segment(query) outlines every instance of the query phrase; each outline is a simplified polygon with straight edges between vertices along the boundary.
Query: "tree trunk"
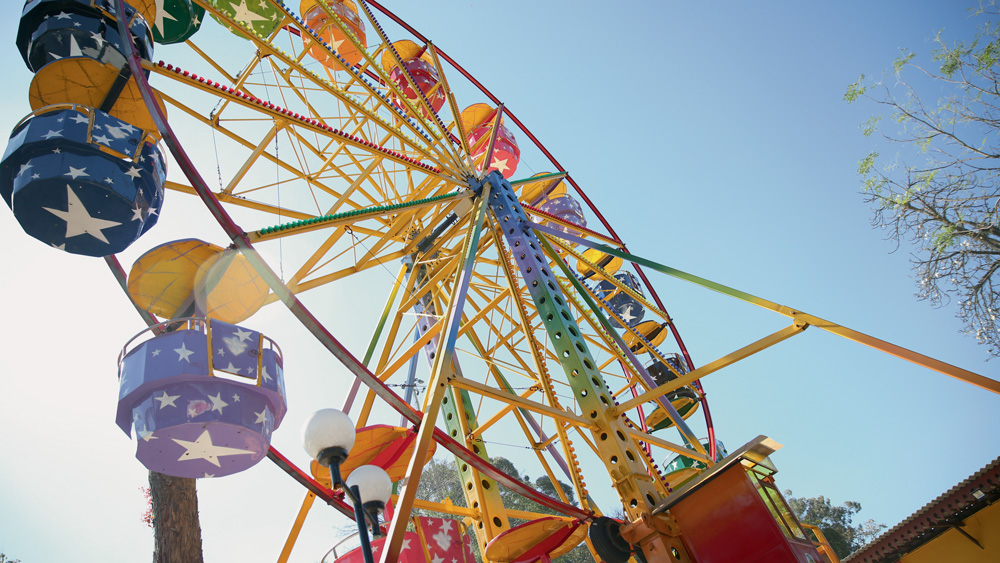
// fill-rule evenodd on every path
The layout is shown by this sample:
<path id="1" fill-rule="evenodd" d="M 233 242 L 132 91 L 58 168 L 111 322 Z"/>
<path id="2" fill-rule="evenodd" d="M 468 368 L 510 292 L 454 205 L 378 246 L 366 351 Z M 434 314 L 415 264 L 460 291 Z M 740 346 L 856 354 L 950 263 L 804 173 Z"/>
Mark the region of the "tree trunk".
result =
<path id="1" fill-rule="evenodd" d="M 195 479 L 168 476 L 150 471 L 149 478 L 152 501 L 154 532 L 154 563 L 203 563 L 203 558 L 201 543 L 201 534 L 198 513 Z"/>

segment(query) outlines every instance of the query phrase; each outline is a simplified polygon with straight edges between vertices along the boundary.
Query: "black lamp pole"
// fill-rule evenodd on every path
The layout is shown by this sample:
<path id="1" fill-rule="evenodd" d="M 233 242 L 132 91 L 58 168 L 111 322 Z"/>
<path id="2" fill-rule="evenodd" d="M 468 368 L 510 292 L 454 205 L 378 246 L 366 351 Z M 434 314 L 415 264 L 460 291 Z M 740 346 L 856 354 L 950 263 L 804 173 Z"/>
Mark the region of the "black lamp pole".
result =
<path id="1" fill-rule="evenodd" d="M 361 503 L 360 494 L 357 486 L 345 486 L 342 487 L 346 496 L 350 497 L 354 507 L 355 517 L 357 523 L 362 552 L 365 559 L 366 563 L 374 563 L 373 555 L 366 524 L 366 514 Z"/>
<path id="2" fill-rule="evenodd" d="M 347 457 L 347 450 L 338 446 L 334 446 L 321 451 L 318 457 L 321 463 L 330 467 L 332 487 L 341 489 L 353 504 L 363 556 L 366 563 L 374 563 L 374 559 L 366 523 L 366 517 L 371 520 L 372 528 L 377 534 L 378 526 L 377 515 L 365 512 L 360 496 L 360 492 L 358 486 L 348 486 L 342 480 L 339 467 Z"/>

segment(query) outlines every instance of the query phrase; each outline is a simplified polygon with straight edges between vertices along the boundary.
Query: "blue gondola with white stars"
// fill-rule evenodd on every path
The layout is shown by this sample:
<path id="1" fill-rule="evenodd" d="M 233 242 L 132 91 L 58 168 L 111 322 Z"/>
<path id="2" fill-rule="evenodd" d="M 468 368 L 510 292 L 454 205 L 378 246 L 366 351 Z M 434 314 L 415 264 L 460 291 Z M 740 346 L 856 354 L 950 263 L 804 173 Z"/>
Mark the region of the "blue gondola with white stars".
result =
<path id="1" fill-rule="evenodd" d="M 595 292 L 608 306 L 613 311 L 630 326 L 634 326 L 641 321 L 644 316 L 645 310 L 639 302 L 609 280 L 600 280 L 595 287 Z M 614 274 L 614 278 L 623 285 L 635 291 L 640 295 L 643 295 L 641 285 L 634 275 L 626 271 L 622 271 Z M 623 328 L 616 318 L 611 316 L 610 321 L 615 328 Z"/>
<path id="2" fill-rule="evenodd" d="M 23 10 L 16 38 L 16 44 L 29 70 L 36 72 L 49 62 L 70 57 L 86 57 L 121 68 L 126 66 L 122 38 L 118 32 L 114 0 L 33 0 L 26 3 Z M 145 59 L 151 58 L 153 50 L 153 35 L 148 23 L 130 6 L 126 5 L 126 18 L 139 55 Z"/>
<path id="3" fill-rule="evenodd" d="M 152 135 L 99 110 L 78 106 L 53 106 L 25 118 L 14 130 L 0 165 L 0 194 L 26 233 L 49 245 L 72 253 L 93 256 L 105 256 L 122 251 L 155 224 L 162 205 L 165 180 L 164 158 Z"/>

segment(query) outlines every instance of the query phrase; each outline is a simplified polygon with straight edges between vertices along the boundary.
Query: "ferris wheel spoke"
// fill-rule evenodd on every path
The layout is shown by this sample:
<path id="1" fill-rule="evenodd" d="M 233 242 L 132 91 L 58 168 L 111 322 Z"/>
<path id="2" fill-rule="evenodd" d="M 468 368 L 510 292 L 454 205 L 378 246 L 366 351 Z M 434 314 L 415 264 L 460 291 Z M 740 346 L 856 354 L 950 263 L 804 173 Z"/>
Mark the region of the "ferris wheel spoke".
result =
<path id="1" fill-rule="evenodd" d="M 246 148 L 254 151 L 244 164 L 241 170 L 231 182 L 228 190 L 234 190 L 242 176 L 259 157 L 280 165 L 282 169 L 308 181 L 308 185 L 320 187 L 323 191 L 337 196 L 339 200 L 328 208 L 334 212 L 338 206 L 348 201 L 347 195 L 325 187 L 319 180 L 319 174 L 306 176 L 300 171 L 302 167 L 286 163 L 263 150 L 274 136 L 277 128 L 295 130 L 302 124 L 286 121 L 280 124 L 285 127 L 276 126 L 259 142 L 249 141 L 224 128 L 217 128 L 229 137 L 237 141 Z M 380 178 L 394 172 L 385 170 L 383 161 L 394 160 L 396 165 L 412 165 L 411 160 L 396 154 L 380 154 L 368 165 L 355 174 L 355 178 L 371 183 L 376 187 L 380 186 L 380 182 L 375 182 L 373 172 L 380 171 Z M 445 179 L 438 177 L 436 181 L 429 175 L 421 184 L 428 190 Z M 192 115 L 200 116 L 186 106 L 168 97 L 168 100 Z M 399 170 L 412 176 L 412 168 L 406 167 Z M 374 203 L 382 199 L 368 194 L 367 198 Z M 341 168 L 337 168 L 338 175 L 343 178 L 347 173 Z M 351 158 L 357 167 L 362 167 L 362 161 Z M 352 192 L 359 185 L 355 179 L 351 186 Z M 321 154 L 320 150 L 314 148 L 310 151 L 315 154 Z M 301 143 L 304 139 L 300 135 L 295 138 Z M 247 187 L 240 193 L 249 193 Z M 386 186 L 399 184 L 386 182 Z M 338 147 L 350 146 L 349 142 Z M 327 162 L 333 159 L 327 156 Z M 400 197 L 397 193 L 394 197 Z"/>
<path id="2" fill-rule="evenodd" d="M 303 113 L 318 121 L 329 131 L 331 121 L 337 123 L 337 132 L 345 131 L 344 136 L 358 147 L 371 150 L 381 149 L 391 151 L 360 137 L 371 136 L 364 131 L 380 131 L 394 142 L 402 153 L 410 153 L 433 162 L 440 170 L 451 170 L 451 177 L 461 177 L 461 173 L 453 170 L 449 158 L 442 159 L 430 145 L 418 143 L 413 136 L 406 135 L 386 118 L 380 116 L 378 110 L 382 105 L 381 98 L 376 96 L 367 100 L 358 98 L 332 82 L 321 78 L 276 46 L 254 36 L 251 40 L 261 49 L 261 57 L 268 56 L 270 66 L 278 71 L 277 75 L 284 81 L 284 85 L 273 84 L 269 87 L 279 87 L 279 92 L 292 91 L 296 93 L 297 102 L 304 104 Z M 347 113 L 339 116 L 326 114 L 323 110 L 311 104 L 303 94 L 302 83 L 308 83 L 319 93 L 332 95 L 340 101 Z M 257 64 L 250 64 L 236 79 L 233 88 L 242 91 L 243 95 L 252 95 L 251 87 L 256 84 L 249 78 Z M 268 102 L 257 102 L 263 109 L 283 118 L 283 113 L 274 109 Z M 227 105 L 219 108 L 216 114 L 217 118 L 223 119 L 233 106 Z M 237 101 L 235 95 L 230 95 L 230 101 Z M 418 135 L 420 131 L 414 128 L 411 133 Z M 404 120 L 398 120 L 399 124 L 408 123 Z M 284 64 L 284 68 L 278 67 L 278 62 Z M 263 88 L 269 84 L 258 84 Z M 376 104 L 373 99 L 380 100 Z"/>
<path id="3" fill-rule="evenodd" d="M 447 127 L 432 107 L 423 89 L 419 86 L 397 50 L 364 0 L 359 0 L 360 5 L 379 35 L 382 42 L 380 49 L 384 49 L 391 56 L 411 90 L 417 95 L 418 104 L 413 104 L 409 98 L 400 89 L 391 76 L 383 76 L 383 83 L 390 87 L 398 100 L 404 103 L 410 115 L 419 120 L 433 136 L 436 142 L 450 154 L 458 166 L 467 174 L 471 173 L 470 169 L 463 168 L 463 160 L 456 150 Z M 454 98 L 445 79 L 446 74 L 432 51 L 431 56 L 440 81 L 436 87 L 443 89 L 446 97 Z M 451 107 L 456 123 L 460 121 L 457 117 L 459 114 L 456 107 Z M 429 43 L 424 49 L 430 48 Z"/>
<path id="4" fill-rule="evenodd" d="M 585 418 L 545 404 L 521 398 L 514 394 L 468 379 L 457 376 L 449 382 L 452 386 L 469 391 L 475 392 L 480 395 L 506 403 L 512 404 L 518 407 L 565 422 L 571 422 L 578 426 L 592 430 L 598 430 L 598 426 Z"/>
<path id="5" fill-rule="evenodd" d="M 401 258 L 411 251 L 416 242 L 411 241 L 402 247 L 380 253 L 384 247 L 400 244 L 397 240 L 401 230 L 407 227 L 410 217 L 423 210 L 435 207 L 450 209 L 453 203 L 468 196 L 457 193 L 450 193 L 408 203 L 357 210 L 329 216 L 313 217 L 259 230 L 249 235 L 251 241 L 265 241 L 307 233 L 322 229 L 333 228 L 334 232 L 310 255 L 291 278 L 295 285 L 304 286 L 306 276 L 331 263 L 337 257 L 329 258 L 325 263 L 319 263 L 346 232 L 364 236 L 369 239 L 364 256 L 355 260 L 350 267 L 359 270 L 371 261 L 384 262 Z M 399 213 L 394 225 L 380 224 L 373 228 L 364 227 L 364 221 L 372 219 L 382 220 L 389 215 Z M 349 247 L 340 251 L 340 256 L 350 252 Z M 358 239 L 358 243 L 365 245 L 362 239 Z"/>
<path id="6" fill-rule="evenodd" d="M 294 285 L 301 283 L 308 275 L 314 274 L 330 262 L 320 262 L 351 227 L 356 227 L 360 221 L 365 220 L 365 212 L 354 211 L 338 215 L 308 218 L 303 225 L 287 224 L 285 231 L 268 232 L 264 235 L 259 231 L 249 234 L 252 241 L 265 240 L 328 228 L 333 228 L 334 232 L 325 239 L 290 278 L 290 283 Z M 444 194 L 444 195 L 413 202 L 407 206 L 394 206 L 390 213 L 394 213 L 405 208 L 396 221 L 404 226 L 417 219 L 416 212 L 422 207 L 446 204 L 466 196 L 459 194 Z M 406 256 L 412 250 L 413 241 L 396 251 Z M 372 210 L 371 215 L 385 213 L 385 210 Z M 384 256 L 378 260 L 384 262 L 388 261 L 388 256 Z M 451 206 L 445 206 L 446 211 Z"/>
<path id="7" fill-rule="evenodd" d="M 297 132 L 304 124 L 300 123 L 294 124 L 283 118 L 264 137 L 263 141 L 251 141 L 224 127 L 216 127 L 217 130 L 252 152 L 237 175 L 225 190 L 235 190 L 241 176 L 245 174 L 253 164 L 262 158 L 280 167 L 284 171 L 306 181 L 308 186 L 318 188 L 325 192 L 336 196 L 341 205 L 345 200 L 343 194 L 324 185 L 319 174 L 304 174 L 300 166 L 288 163 L 276 157 L 265 150 L 268 143 L 279 129 L 296 131 L 296 141 L 305 141 Z M 367 167 L 363 167 L 362 162 L 352 157 L 355 168 L 361 168 L 356 172 L 348 172 L 343 166 L 335 167 L 329 164 L 333 156 L 323 154 L 321 149 L 313 147 L 309 151 L 327 161 L 323 166 L 329 166 L 340 178 L 353 180 L 358 179 L 374 183 L 374 174 L 385 162 L 392 161 L 395 166 L 413 165 L 410 159 L 399 154 L 388 152 L 378 152 Z M 210 124 L 209 120 L 202 117 L 200 113 L 169 96 L 163 96 L 166 101 L 206 124 Z M 427 191 L 448 180 L 442 176 L 427 176 L 422 184 Z M 311 124 L 305 124 L 310 133 L 321 133 L 326 132 Z M 369 196 L 371 203 L 379 203 L 384 200 Z M 351 146 L 350 142 L 339 146 Z M 360 145 L 360 141 L 355 139 L 354 143 Z M 334 210 L 337 203 L 329 207 Z M 409 172 L 411 168 L 403 168 Z M 241 193 L 247 192 L 245 187 Z"/>
<path id="8" fill-rule="evenodd" d="M 453 116 L 460 116 L 461 112 L 459 111 L 456 99 L 447 81 L 447 75 L 444 71 L 437 50 L 429 40 L 426 44 L 440 78 L 446 97 L 450 111 Z M 455 118 L 453 122 L 462 151 L 465 159 L 460 159 L 460 164 L 466 172 L 470 176 L 475 169 L 475 165 L 472 158 L 472 153 L 468 141 L 467 133 L 460 118 Z M 446 128 L 445 133 L 450 135 L 452 133 Z"/>
<path id="9" fill-rule="evenodd" d="M 368 72 L 376 76 L 380 85 L 387 88 L 401 101 L 407 104 L 407 109 L 411 110 L 411 119 L 419 120 L 431 134 L 434 139 L 439 141 L 442 137 L 434 133 L 432 129 L 425 126 L 429 124 L 418 112 L 414 112 L 406 97 L 395 83 L 377 63 L 375 57 L 383 48 L 392 52 L 392 46 L 373 14 L 361 3 L 369 20 L 378 31 L 382 42 L 373 52 L 369 52 L 365 45 L 360 44 L 357 38 L 340 16 L 325 4 L 317 4 L 317 8 L 323 11 L 344 35 L 345 41 L 351 43 L 352 47 L 360 53 L 363 61 L 357 69 L 347 64 L 338 55 L 333 58 L 339 68 L 349 72 L 350 77 L 347 84 L 356 83 L 360 86 L 368 89 L 369 93 L 386 104 L 390 103 L 376 85 L 369 82 L 363 77 Z M 304 27 L 299 27 L 300 32 L 305 37 L 309 37 L 316 47 L 327 49 L 331 54 L 335 54 Z M 286 8 L 282 8 L 288 18 L 297 24 L 301 24 L 298 17 Z M 413 132 L 425 138 L 422 132 L 410 122 L 410 127 Z"/>
<path id="10" fill-rule="evenodd" d="M 356 84 L 367 91 L 373 104 L 385 106 L 397 119 L 400 125 L 416 135 L 424 139 L 441 152 L 460 162 L 448 137 L 446 127 L 432 110 L 433 120 L 426 119 L 421 111 L 412 104 L 396 83 L 377 63 L 375 58 L 383 49 L 392 54 L 399 65 L 403 64 L 393 46 L 372 13 L 361 3 L 370 21 L 379 32 L 382 43 L 374 52 L 369 53 L 348 28 L 345 22 L 325 4 L 316 5 L 325 12 L 353 46 L 363 56 L 363 64 L 357 69 L 349 66 L 336 55 L 333 59 L 350 77 L 346 85 Z M 317 39 L 289 9 L 282 8 L 288 18 L 297 25 L 300 35 L 310 38 L 314 45 L 305 47 L 304 51 L 295 58 L 301 60 L 310 48 L 330 48 L 320 43 Z M 413 90 L 425 98 L 404 66 L 401 66 Z M 364 78 L 365 73 L 370 73 L 377 77 L 378 84 L 373 83 Z M 400 108 L 391 102 L 390 98 L 403 103 L 404 108 Z M 400 110 L 407 110 L 409 117 L 402 114 Z M 382 87 L 389 92 L 389 97 L 383 92 Z M 418 127 L 413 121 L 417 121 L 422 127 Z M 427 107 L 425 111 L 432 109 Z"/>
<path id="11" fill-rule="evenodd" d="M 646 442 L 654 444 L 661 448 L 691 459 L 706 463 L 712 463 L 707 454 L 696 452 L 691 449 L 675 443 L 670 442 L 664 439 L 637 429 L 634 425 L 627 431 L 635 442 Z"/>

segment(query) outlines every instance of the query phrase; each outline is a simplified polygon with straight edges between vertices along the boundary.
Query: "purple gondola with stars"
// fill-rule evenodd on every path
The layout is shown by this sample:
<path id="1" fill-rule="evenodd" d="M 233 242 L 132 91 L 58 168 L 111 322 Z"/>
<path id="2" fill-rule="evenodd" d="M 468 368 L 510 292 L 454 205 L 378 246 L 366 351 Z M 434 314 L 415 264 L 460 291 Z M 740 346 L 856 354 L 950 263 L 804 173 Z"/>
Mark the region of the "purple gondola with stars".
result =
<path id="1" fill-rule="evenodd" d="M 248 469 L 266 456 L 272 432 L 278 427 L 286 411 L 282 355 L 276 343 L 259 333 L 219 320 L 193 319 L 167 321 L 137 335 L 126 346 L 119 361 L 120 388 L 117 423 L 127 435 L 134 426 L 137 438 L 137 458 L 150 470 L 169 475 L 194 478 L 224 476 Z"/>

